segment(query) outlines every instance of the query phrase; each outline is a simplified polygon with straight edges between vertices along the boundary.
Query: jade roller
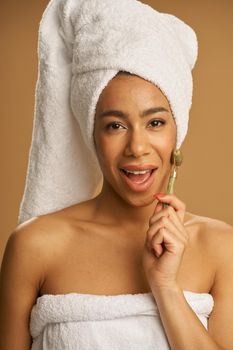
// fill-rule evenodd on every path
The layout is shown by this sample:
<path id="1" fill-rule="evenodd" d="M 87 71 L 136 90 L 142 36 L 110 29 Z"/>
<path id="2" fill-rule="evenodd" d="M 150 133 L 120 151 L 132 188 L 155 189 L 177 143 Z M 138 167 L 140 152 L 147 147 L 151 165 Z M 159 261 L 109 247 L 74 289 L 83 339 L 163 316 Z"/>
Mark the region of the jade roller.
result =
<path id="1" fill-rule="evenodd" d="M 173 171 L 171 176 L 170 176 L 167 188 L 167 194 L 173 194 L 174 192 L 174 186 L 177 175 L 178 167 L 182 164 L 183 160 L 183 156 L 181 151 L 182 150 L 178 149 L 174 151 L 173 151 L 172 155 L 171 160 L 172 165 L 175 165 L 175 167 Z M 164 203 L 163 206 L 164 208 L 169 206 L 169 204 L 168 203 Z"/>

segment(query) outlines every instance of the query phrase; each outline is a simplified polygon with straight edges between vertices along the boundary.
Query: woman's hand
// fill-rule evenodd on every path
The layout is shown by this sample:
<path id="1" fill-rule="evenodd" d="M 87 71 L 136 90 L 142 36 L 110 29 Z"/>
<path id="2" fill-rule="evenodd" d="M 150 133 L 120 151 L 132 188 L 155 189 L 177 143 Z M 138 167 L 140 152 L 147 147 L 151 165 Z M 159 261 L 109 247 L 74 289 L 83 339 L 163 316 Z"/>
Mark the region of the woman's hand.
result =
<path id="1" fill-rule="evenodd" d="M 160 290 L 166 288 L 178 288 L 177 276 L 184 252 L 187 246 L 189 239 L 188 233 L 186 231 L 183 224 L 186 205 L 174 195 L 166 194 L 162 196 L 157 195 L 158 202 L 155 208 L 154 213 L 150 219 L 144 247 L 142 261 L 148 282 L 150 285 L 152 291 Z M 169 207 L 163 208 L 163 203 L 168 203 Z"/>

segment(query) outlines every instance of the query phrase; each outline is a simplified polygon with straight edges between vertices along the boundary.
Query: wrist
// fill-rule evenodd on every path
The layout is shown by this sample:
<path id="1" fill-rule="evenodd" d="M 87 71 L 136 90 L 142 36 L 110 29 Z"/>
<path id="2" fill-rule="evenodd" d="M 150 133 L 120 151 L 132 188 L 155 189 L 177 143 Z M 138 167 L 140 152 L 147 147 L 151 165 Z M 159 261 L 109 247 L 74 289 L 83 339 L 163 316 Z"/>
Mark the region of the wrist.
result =
<path id="1" fill-rule="evenodd" d="M 178 295 L 183 294 L 183 292 L 181 288 L 176 284 L 172 284 L 174 285 L 159 286 L 155 286 L 157 287 L 152 288 L 152 292 L 156 299 L 159 298 L 163 298 L 170 297 Z"/>

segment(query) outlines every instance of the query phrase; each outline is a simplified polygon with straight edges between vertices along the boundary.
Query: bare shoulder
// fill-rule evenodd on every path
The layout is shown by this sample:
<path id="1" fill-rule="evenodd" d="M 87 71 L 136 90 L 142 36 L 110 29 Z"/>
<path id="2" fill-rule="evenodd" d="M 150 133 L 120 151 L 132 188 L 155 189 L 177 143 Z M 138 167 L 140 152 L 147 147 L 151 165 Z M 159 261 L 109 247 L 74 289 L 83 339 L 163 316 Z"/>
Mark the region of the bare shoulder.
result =
<path id="1" fill-rule="evenodd" d="M 23 349 L 27 349 L 31 348 L 31 340 L 29 332 L 29 322 L 31 310 L 36 301 L 45 278 L 48 264 L 50 257 L 48 246 L 52 241 L 54 234 L 52 229 L 53 225 L 50 218 L 42 218 L 39 217 L 31 219 L 24 223 L 17 226 L 10 235 L 6 245 L 1 266 L 0 283 L 0 307 L 1 311 L 0 316 L 0 349 L 15 349 L 15 342 L 17 338 L 17 346 Z"/>
<path id="2" fill-rule="evenodd" d="M 198 215 L 190 213 L 188 213 L 187 216 L 187 224 L 190 226 L 196 227 L 199 236 L 198 237 L 199 239 L 208 240 L 209 245 L 210 243 L 216 244 L 220 243 L 225 244 L 229 240 L 231 241 L 233 238 L 233 227 L 232 225 L 221 220 L 205 216 Z"/>
<path id="3" fill-rule="evenodd" d="M 27 279 L 31 281 L 36 291 L 40 289 L 39 288 L 44 276 L 47 263 L 46 257 L 49 257 L 49 252 L 48 248 L 52 238 L 52 231 L 53 221 L 51 218 L 35 217 L 31 219 L 15 227 L 15 228 L 9 237 L 5 249 L 2 264 L 2 271 L 12 275 L 16 279 L 21 276 L 19 269 L 24 269 L 24 273 L 27 274 Z"/>
<path id="4" fill-rule="evenodd" d="M 214 263 L 217 269 L 221 265 L 229 261 L 229 260 L 233 255 L 233 227 L 232 225 L 221 220 L 204 216 L 197 215 L 189 213 L 188 216 L 187 227 L 189 226 L 193 228 L 196 236 L 197 241 L 200 243 L 204 250 L 209 256 Z"/>
<path id="5" fill-rule="evenodd" d="M 70 245 L 71 237 L 76 237 L 76 239 L 83 230 L 85 219 L 85 210 L 82 209 L 86 206 L 86 202 L 77 205 L 75 205 L 47 214 L 31 218 L 25 222 L 17 226 L 12 233 L 9 238 L 7 245 L 8 250 L 16 249 L 18 250 L 23 249 L 24 253 L 40 257 L 40 267 L 44 261 L 45 268 L 51 260 L 55 258 L 54 253 L 65 249 L 66 243 Z M 32 264 L 36 263 L 36 259 L 32 259 Z"/>
<path id="6" fill-rule="evenodd" d="M 75 236 L 77 238 L 82 231 L 83 226 L 82 223 L 83 222 L 82 218 L 85 217 L 85 210 L 82 209 L 86 203 L 82 203 L 77 205 L 72 206 L 50 213 L 32 218 L 18 225 L 13 231 L 8 239 L 5 251 L 5 259 L 10 255 L 14 254 L 16 256 L 21 254 L 21 259 L 26 258 L 31 260 L 31 264 L 27 268 L 33 268 L 37 263 L 41 270 L 44 268 L 44 274 L 48 265 L 56 258 L 55 253 L 64 250 L 66 243 L 70 246 L 71 238 Z"/>
<path id="7" fill-rule="evenodd" d="M 3 259 L 3 264 L 9 263 L 9 261 L 18 261 L 21 263 L 26 260 L 31 263 L 26 265 L 28 270 L 37 269 L 44 273 L 47 265 L 52 256 L 52 250 L 57 246 L 62 245 L 62 240 L 64 240 L 69 229 L 69 220 L 67 220 L 58 212 L 48 214 L 34 217 L 18 225 L 9 236 L 6 246 Z"/>
<path id="8" fill-rule="evenodd" d="M 190 222 L 197 226 L 197 237 L 204 249 L 202 250 L 203 258 L 202 271 L 208 270 L 206 265 L 206 261 L 203 255 L 207 255 L 211 266 L 214 270 L 214 275 L 209 292 L 213 296 L 214 302 L 214 306 L 208 321 L 208 331 L 215 340 L 225 348 L 230 349 L 232 344 L 232 332 L 233 316 L 232 311 L 233 303 L 232 299 L 233 291 L 233 226 L 221 220 L 207 217 L 194 215 Z"/>
<path id="9" fill-rule="evenodd" d="M 32 218 L 21 224 L 16 227 L 10 236 L 8 241 L 8 245 L 13 246 L 18 248 L 16 249 L 24 249 L 25 252 L 38 255 L 42 258 L 42 256 L 45 260 L 51 257 L 52 250 L 59 247 L 67 237 L 68 240 L 68 234 L 71 230 L 72 225 L 71 220 L 58 211 L 51 213 Z M 40 258 L 40 262 L 42 261 Z"/>

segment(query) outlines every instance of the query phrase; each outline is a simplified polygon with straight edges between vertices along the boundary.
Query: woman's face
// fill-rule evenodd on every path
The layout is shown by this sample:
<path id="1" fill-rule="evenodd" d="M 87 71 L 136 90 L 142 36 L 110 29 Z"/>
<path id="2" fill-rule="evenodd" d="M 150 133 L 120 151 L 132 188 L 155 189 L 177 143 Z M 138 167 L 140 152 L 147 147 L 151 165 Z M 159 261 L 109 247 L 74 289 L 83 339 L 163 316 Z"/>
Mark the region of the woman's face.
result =
<path id="1" fill-rule="evenodd" d="M 166 183 L 171 171 L 171 165 L 170 161 L 172 152 L 175 148 L 176 144 L 176 126 L 167 99 L 155 85 L 137 76 L 119 75 L 110 81 L 106 88 L 101 93 L 96 109 L 94 133 L 94 139 L 98 158 L 104 177 L 104 188 L 112 189 L 129 203 L 135 204 L 138 199 L 140 204 L 153 201 L 153 195 L 158 192 L 165 190 Z M 138 167 L 143 166 L 150 171 L 143 175 L 131 174 L 127 174 L 122 169 L 132 170 L 129 166 L 134 166 Z M 146 178 L 150 179 L 142 183 Z M 151 168 L 156 169 L 151 172 Z"/>

